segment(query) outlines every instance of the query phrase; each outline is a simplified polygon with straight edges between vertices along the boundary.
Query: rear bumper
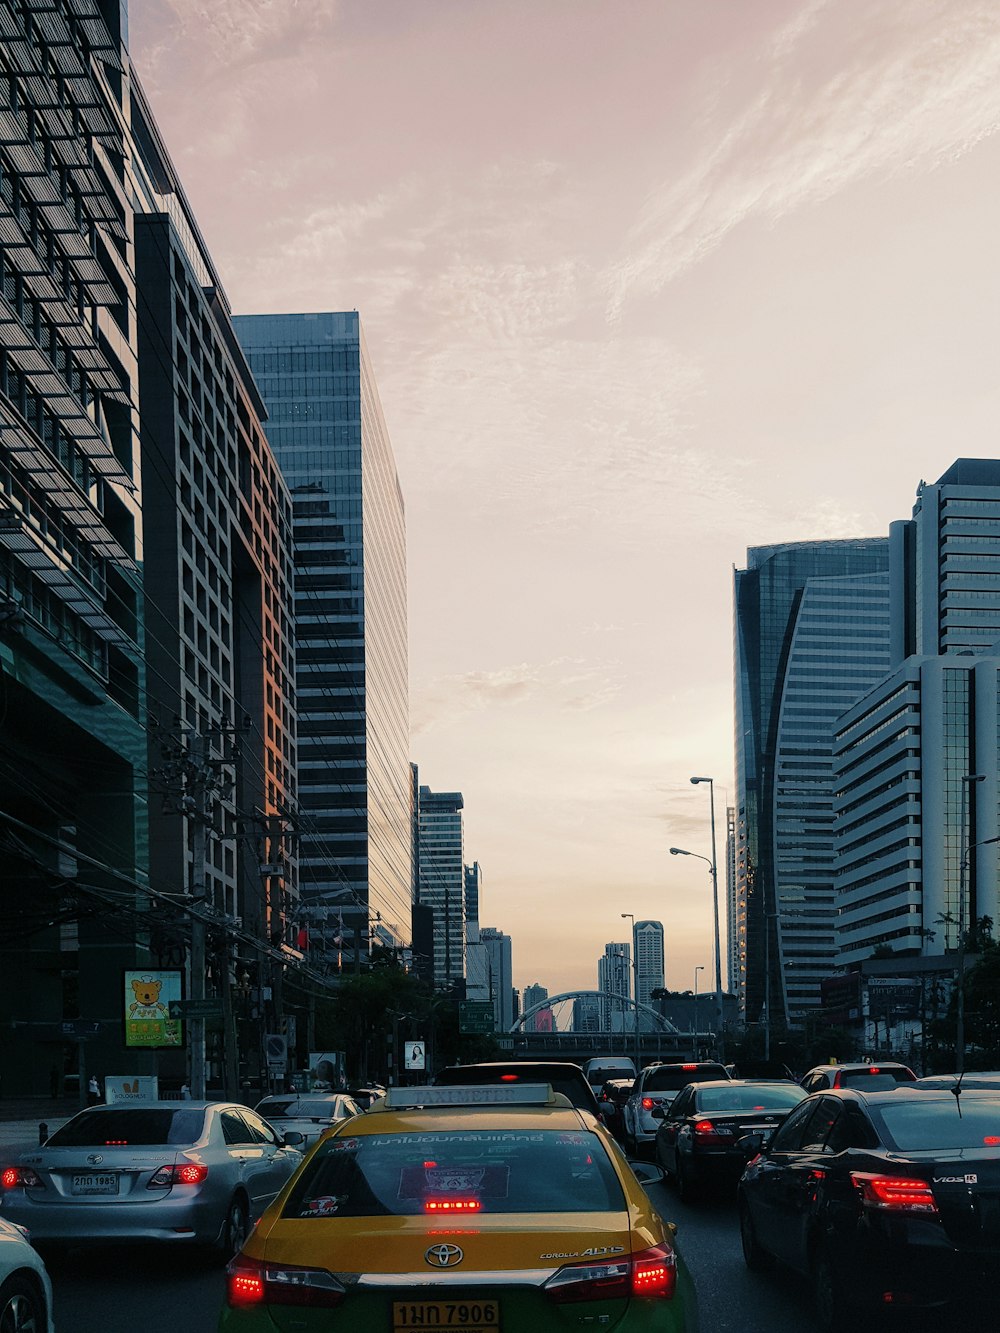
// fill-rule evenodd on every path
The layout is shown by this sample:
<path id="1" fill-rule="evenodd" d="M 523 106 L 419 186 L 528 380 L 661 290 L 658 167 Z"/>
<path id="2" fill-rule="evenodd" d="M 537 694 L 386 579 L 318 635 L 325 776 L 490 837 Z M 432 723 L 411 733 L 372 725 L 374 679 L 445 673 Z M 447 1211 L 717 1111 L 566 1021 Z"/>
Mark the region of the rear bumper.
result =
<path id="1" fill-rule="evenodd" d="M 219 1201 L 176 1194 L 143 1202 L 32 1201 L 16 1191 L 4 1195 L 0 1207 L 0 1216 L 28 1227 L 33 1241 L 65 1244 L 163 1242 L 185 1245 L 209 1244 L 215 1241 L 221 1232 L 224 1210 Z"/>

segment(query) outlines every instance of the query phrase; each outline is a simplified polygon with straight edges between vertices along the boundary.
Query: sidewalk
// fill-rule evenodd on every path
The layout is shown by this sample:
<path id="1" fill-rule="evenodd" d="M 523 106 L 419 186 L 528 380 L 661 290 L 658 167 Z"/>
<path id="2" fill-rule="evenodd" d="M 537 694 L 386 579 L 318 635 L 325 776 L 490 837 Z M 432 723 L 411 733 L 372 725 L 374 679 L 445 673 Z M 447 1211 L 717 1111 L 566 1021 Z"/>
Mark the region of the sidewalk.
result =
<path id="1" fill-rule="evenodd" d="M 0 1147 L 9 1145 L 30 1147 L 38 1144 L 38 1125 L 44 1121 L 50 1134 L 80 1109 L 75 1097 L 52 1099 L 44 1097 L 25 1097 L 0 1100 Z"/>

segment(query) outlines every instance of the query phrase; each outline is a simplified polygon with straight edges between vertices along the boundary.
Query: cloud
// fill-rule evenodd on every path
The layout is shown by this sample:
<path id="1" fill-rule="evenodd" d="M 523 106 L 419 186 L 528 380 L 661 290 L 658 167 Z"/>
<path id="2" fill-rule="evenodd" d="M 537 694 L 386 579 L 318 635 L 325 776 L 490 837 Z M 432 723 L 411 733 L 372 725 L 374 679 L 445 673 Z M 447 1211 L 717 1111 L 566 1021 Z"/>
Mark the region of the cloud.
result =
<path id="1" fill-rule="evenodd" d="M 617 320 L 630 293 L 657 291 L 715 250 L 732 230 L 754 216 L 772 224 L 791 212 L 821 202 L 866 177 L 886 178 L 934 168 L 968 152 L 1000 126 L 1000 9 L 980 1 L 910 0 L 905 6 L 873 3 L 864 6 L 814 3 L 768 40 L 759 57 L 767 72 L 739 106 L 719 91 L 737 87 L 749 54 L 741 48 L 713 67 L 713 88 L 704 94 L 708 122 L 699 126 L 703 142 L 694 167 L 655 190 L 623 244 L 623 254 L 608 275 L 609 314 Z"/>

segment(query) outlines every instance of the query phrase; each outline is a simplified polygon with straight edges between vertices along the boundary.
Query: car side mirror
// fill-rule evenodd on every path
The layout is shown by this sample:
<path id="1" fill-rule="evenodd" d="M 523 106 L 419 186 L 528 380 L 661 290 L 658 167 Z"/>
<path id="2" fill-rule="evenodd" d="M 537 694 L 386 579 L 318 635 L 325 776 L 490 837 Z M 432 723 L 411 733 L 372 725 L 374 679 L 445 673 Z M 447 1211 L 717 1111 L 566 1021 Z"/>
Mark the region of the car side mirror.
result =
<path id="1" fill-rule="evenodd" d="M 742 1136 L 737 1142 L 736 1146 L 747 1160 L 762 1152 L 765 1144 L 765 1136 L 760 1133 L 753 1133 Z"/>
<path id="2" fill-rule="evenodd" d="M 292 1130 L 285 1133 L 282 1137 L 282 1142 L 284 1146 L 298 1147 L 305 1142 L 305 1137 L 301 1132 Z"/>

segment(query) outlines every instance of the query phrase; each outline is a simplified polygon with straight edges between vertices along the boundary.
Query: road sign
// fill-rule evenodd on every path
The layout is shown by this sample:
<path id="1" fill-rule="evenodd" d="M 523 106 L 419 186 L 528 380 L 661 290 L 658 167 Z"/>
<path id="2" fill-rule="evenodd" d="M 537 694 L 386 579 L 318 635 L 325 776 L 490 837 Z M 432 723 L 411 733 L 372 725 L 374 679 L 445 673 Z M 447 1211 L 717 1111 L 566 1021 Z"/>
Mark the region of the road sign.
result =
<path id="1" fill-rule="evenodd" d="M 425 1069 L 425 1046 L 423 1041 L 404 1041 L 404 1065 L 407 1070 L 417 1070 L 421 1071 Z"/>
<path id="2" fill-rule="evenodd" d="M 100 1035 L 103 1029 L 102 1022 L 77 1019 L 60 1022 L 60 1033 L 65 1039 L 80 1040 Z"/>
<path id="3" fill-rule="evenodd" d="M 272 1073 L 284 1073 L 287 1068 L 288 1043 L 286 1037 L 282 1034 L 267 1033 L 264 1038 L 264 1045 L 268 1069 Z"/>
<path id="4" fill-rule="evenodd" d="M 173 1000 L 169 1002 L 169 1018 L 174 1019 L 180 1019 L 189 1020 L 193 1019 L 222 1018 L 222 1002 L 220 998 L 207 998 L 194 1000 Z"/>
<path id="5" fill-rule="evenodd" d="M 493 1005 L 491 1001 L 459 1001 L 459 1032 L 466 1034 L 488 1034 L 494 1031 L 495 1022 Z"/>

